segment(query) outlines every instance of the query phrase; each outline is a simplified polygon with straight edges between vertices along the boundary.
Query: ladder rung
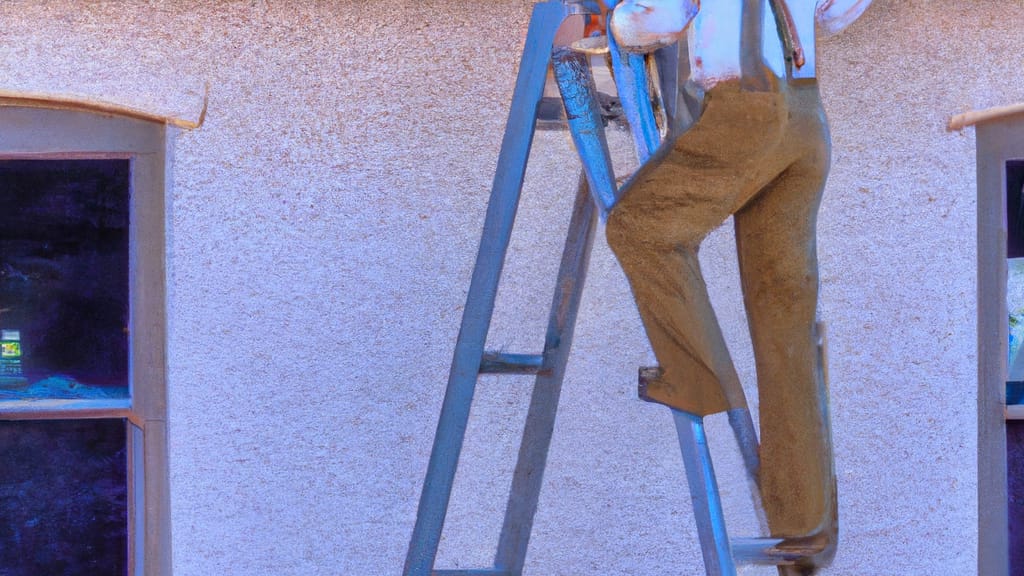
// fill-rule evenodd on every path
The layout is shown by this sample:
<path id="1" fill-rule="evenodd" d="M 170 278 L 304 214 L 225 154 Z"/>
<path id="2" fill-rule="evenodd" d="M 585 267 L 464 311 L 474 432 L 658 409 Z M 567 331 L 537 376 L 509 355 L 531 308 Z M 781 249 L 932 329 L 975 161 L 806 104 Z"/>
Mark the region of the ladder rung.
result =
<path id="1" fill-rule="evenodd" d="M 430 572 L 430 576 L 512 576 L 512 573 L 507 570 L 500 570 L 496 568 L 478 568 L 473 570 L 434 570 Z"/>
<path id="2" fill-rule="evenodd" d="M 510 354 L 498 352 L 485 352 L 482 359 L 479 372 L 483 374 L 520 374 L 547 375 L 551 370 L 543 370 L 544 355 Z"/>
<path id="3" fill-rule="evenodd" d="M 731 542 L 731 547 L 734 559 L 737 563 L 771 565 L 790 565 L 802 560 L 810 558 L 822 552 L 827 545 L 827 539 L 813 538 L 794 538 L 790 539 L 770 538 L 734 538 Z"/>

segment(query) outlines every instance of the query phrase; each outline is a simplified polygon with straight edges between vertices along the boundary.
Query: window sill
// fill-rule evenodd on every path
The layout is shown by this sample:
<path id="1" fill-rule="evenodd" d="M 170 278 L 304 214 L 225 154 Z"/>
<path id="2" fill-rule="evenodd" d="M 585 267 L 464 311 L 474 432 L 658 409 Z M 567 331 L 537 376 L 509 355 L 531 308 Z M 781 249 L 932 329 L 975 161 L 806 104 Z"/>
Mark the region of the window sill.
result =
<path id="1" fill-rule="evenodd" d="M 131 409 L 131 400 L 127 398 L 117 398 L 115 399 L 21 399 L 0 401 L 0 420 L 19 420 L 108 418 L 126 418 L 137 426 L 142 427 L 142 421 Z"/>
<path id="2" fill-rule="evenodd" d="M 1004 411 L 1004 415 L 1006 420 L 1024 420 L 1024 404 L 1005 405 Z"/>

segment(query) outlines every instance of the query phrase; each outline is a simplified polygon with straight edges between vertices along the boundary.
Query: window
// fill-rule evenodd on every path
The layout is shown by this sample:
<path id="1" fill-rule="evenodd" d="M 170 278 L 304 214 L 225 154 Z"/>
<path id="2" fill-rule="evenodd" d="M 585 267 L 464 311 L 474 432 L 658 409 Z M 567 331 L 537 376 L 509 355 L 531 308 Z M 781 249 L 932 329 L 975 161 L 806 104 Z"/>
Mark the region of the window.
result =
<path id="1" fill-rule="evenodd" d="M 1024 115 L 1018 110 L 1011 113 L 990 114 L 980 113 L 985 119 L 977 124 L 978 214 L 978 367 L 979 378 L 978 427 L 979 573 L 994 576 L 1018 573 L 1024 568 L 1022 534 L 1024 515 L 1024 408 L 1020 398 L 1024 381 L 1024 358 L 1020 344 L 1024 335 L 1024 202 Z"/>
<path id="2" fill-rule="evenodd" d="M 1005 163 L 1005 185 L 1007 236 L 1007 305 L 1009 330 L 1008 347 L 1008 368 L 1006 386 L 1007 419 L 1006 424 L 1007 512 L 1008 528 L 1009 567 L 1013 573 L 1024 571 L 1024 420 L 1020 419 L 1024 403 L 1024 356 L 1021 352 L 1021 344 L 1024 340 L 1024 161 L 1012 160 Z"/>
<path id="3" fill-rule="evenodd" d="M 0 572 L 5 576 L 51 575 L 168 575 L 170 558 L 166 452 L 164 224 L 164 159 L 166 127 L 161 122 L 68 108 L 60 109 L 0 105 L 0 463 Z"/>

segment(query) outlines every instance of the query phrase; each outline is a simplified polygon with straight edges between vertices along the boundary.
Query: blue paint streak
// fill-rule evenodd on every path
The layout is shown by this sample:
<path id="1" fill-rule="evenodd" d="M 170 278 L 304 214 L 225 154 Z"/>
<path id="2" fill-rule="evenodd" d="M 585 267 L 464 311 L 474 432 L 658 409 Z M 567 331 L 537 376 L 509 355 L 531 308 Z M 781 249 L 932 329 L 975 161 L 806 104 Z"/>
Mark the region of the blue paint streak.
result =
<path id="1" fill-rule="evenodd" d="M 617 201 L 617 186 L 600 111 L 597 104 L 596 89 L 586 55 L 563 50 L 554 56 L 553 68 L 566 110 L 568 125 L 593 197 L 599 208 L 603 219 Z"/>

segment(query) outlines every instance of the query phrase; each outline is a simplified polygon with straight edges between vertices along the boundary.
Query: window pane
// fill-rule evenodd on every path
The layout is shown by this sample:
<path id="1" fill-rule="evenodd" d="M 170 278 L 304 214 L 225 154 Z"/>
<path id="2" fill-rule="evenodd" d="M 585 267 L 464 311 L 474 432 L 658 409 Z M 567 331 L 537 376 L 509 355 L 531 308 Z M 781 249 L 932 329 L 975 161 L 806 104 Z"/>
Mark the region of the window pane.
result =
<path id="1" fill-rule="evenodd" d="M 1024 161 L 1011 161 L 1006 164 L 1007 248 L 1007 309 L 1009 314 L 1008 373 L 1006 388 L 1006 401 L 1008 405 L 1024 403 L 1024 309 Z M 1010 569 L 1011 574 L 1024 574 L 1024 421 L 1007 420 L 1006 427 Z"/>
<path id="2" fill-rule="evenodd" d="M 1007 420 L 1007 456 L 1009 541 L 1011 574 L 1024 574 L 1024 421 L 1016 420 Z"/>
<path id="3" fill-rule="evenodd" d="M 1007 308 L 1009 315 L 1009 336 L 1008 381 L 1012 383 L 1024 383 L 1024 354 L 1021 354 L 1021 345 L 1024 341 L 1024 161 L 1009 161 L 1006 166 L 1007 244 L 1007 254 L 1009 259 L 1007 263 Z M 1024 399 L 1016 397 L 1015 391 L 1019 393 L 1021 386 L 1009 386 L 1008 391 L 1009 403 L 1018 403 Z"/>
<path id="4" fill-rule="evenodd" d="M 4 576 L 37 576 L 47 574 L 67 576 L 127 575 L 127 533 L 126 424 L 122 419 L 103 420 L 0 421 L 0 573 Z"/>
<path id="5" fill-rule="evenodd" d="M 128 396 L 128 361 L 129 293 L 128 282 L 130 161 L 126 160 L 0 160 L 0 400 L 15 398 L 107 398 Z"/>

